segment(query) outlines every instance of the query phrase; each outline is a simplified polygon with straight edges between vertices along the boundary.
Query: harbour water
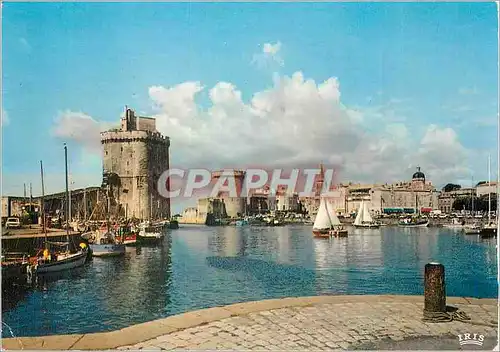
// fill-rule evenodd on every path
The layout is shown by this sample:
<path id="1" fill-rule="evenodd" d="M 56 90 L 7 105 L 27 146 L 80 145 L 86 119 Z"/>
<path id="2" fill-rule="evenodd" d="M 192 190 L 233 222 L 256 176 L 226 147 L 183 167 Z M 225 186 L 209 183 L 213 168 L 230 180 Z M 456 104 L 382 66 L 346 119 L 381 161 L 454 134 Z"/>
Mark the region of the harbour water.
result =
<path id="1" fill-rule="evenodd" d="M 370 230 L 352 229 L 348 238 L 326 240 L 312 238 L 311 226 L 292 226 L 268 228 L 183 226 L 179 229 L 168 233 L 162 244 L 156 247 L 129 247 L 125 257 L 94 259 L 76 271 L 48 277 L 41 277 L 29 287 L 4 290 L 2 298 L 2 337 L 99 332 L 111 330 L 192 310 L 246 301 L 293 296 L 305 296 L 331 294 L 390 294 L 423 295 L 423 266 L 430 261 L 438 261 L 445 265 L 447 295 L 487 298 L 496 298 L 498 293 L 495 239 L 486 240 L 445 229 L 433 228 L 410 229 L 391 227 Z"/>

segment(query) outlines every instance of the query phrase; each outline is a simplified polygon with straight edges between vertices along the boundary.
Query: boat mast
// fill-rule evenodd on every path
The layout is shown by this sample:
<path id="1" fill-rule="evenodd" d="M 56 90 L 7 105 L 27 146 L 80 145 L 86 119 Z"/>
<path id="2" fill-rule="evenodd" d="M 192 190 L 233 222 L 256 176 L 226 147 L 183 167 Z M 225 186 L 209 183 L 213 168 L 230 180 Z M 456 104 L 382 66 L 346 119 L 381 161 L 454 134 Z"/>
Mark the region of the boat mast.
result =
<path id="1" fill-rule="evenodd" d="M 67 147 L 66 143 L 64 143 L 65 161 L 65 172 L 66 198 L 65 207 L 66 227 L 66 233 L 67 241 L 69 244 L 69 195 L 68 174 L 68 168 L 67 151 Z"/>
<path id="2" fill-rule="evenodd" d="M 471 182 L 471 216 L 473 219 L 474 215 L 474 178 L 472 175 Z"/>
<path id="3" fill-rule="evenodd" d="M 41 206 L 40 208 L 42 216 L 42 226 L 43 232 L 45 236 L 45 246 L 46 250 L 48 246 L 47 242 L 46 223 L 46 219 L 44 211 L 44 183 L 43 164 L 41 159 L 40 161 L 41 181 L 41 189 L 42 193 L 41 198 Z"/>
<path id="4" fill-rule="evenodd" d="M 84 210 L 84 223 L 87 219 L 87 206 L 86 191 L 86 187 L 84 190 L 83 200 Z"/>
<path id="5" fill-rule="evenodd" d="M 488 225 L 490 224 L 491 218 L 491 192 L 492 191 L 488 190 Z M 490 188 L 491 184 L 491 155 L 488 155 L 488 189 Z"/>
<path id="6" fill-rule="evenodd" d="M 106 186 L 107 208 L 106 215 L 107 228 L 108 233 L 110 230 L 110 199 L 109 195 L 110 191 L 110 187 L 108 183 Z"/>
<path id="7" fill-rule="evenodd" d="M 154 220 L 153 219 L 153 203 L 152 205 L 153 200 L 153 196 L 154 195 L 150 194 L 150 221 Z"/>
<path id="8" fill-rule="evenodd" d="M 32 201 L 33 203 L 32 194 L 32 184 L 30 181 L 30 196 L 29 211 L 30 215 L 32 211 Z"/>

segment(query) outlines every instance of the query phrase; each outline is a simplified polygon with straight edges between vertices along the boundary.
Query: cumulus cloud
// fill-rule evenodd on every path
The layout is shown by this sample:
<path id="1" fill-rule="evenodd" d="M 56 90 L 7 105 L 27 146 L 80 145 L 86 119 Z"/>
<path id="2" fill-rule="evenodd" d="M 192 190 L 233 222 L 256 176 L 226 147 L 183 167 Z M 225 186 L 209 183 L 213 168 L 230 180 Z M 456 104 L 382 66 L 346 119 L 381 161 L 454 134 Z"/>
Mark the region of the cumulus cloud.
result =
<path id="1" fill-rule="evenodd" d="M 76 142 L 91 152 L 101 152 L 100 132 L 111 127 L 110 123 L 100 122 L 82 112 L 75 112 L 67 110 L 68 111 L 60 112 L 55 121 L 55 125 L 52 131 L 53 135 L 59 138 L 69 140 Z"/>
<path id="2" fill-rule="evenodd" d="M 338 167 L 342 178 L 370 182 L 381 182 L 407 179 L 417 165 L 428 171 L 436 183 L 445 182 L 444 178 L 468 172 L 466 152 L 453 129 L 431 125 L 419 139 L 397 115 L 395 109 L 379 109 L 375 112 L 361 108 L 351 109 L 342 105 L 339 81 L 333 77 L 319 83 L 305 77 L 300 71 L 289 77 L 276 77 L 273 86 L 266 90 L 254 94 L 250 101 L 244 102 L 240 91 L 232 83 L 220 82 L 209 90 L 211 105 L 205 109 L 195 103 L 196 97 L 203 89 L 201 82 L 189 82 L 173 87 L 154 86 L 150 90 L 150 96 L 159 110 L 156 115 L 158 130 L 172 137 L 172 147 L 176 152 L 171 163 L 188 167 L 226 167 L 267 166 L 300 167 L 324 162 Z M 384 130 L 374 133 L 365 127 L 371 124 L 387 123 Z M 388 105 L 402 102 L 389 101 Z"/>
<path id="3" fill-rule="evenodd" d="M 276 64 L 280 66 L 284 66 L 284 61 L 280 54 L 280 52 L 282 45 L 279 41 L 276 44 L 266 43 L 262 46 L 262 50 L 260 53 L 254 54 L 253 58 L 252 63 L 257 65 L 259 67 L 265 67 L 271 64 Z"/>
<path id="4" fill-rule="evenodd" d="M 471 173 L 468 167 L 469 151 L 463 146 L 454 130 L 444 126 L 430 125 L 419 134 L 399 116 L 394 105 L 402 102 L 389 101 L 385 107 L 374 110 L 358 107 L 352 108 L 344 106 L 341 101 L 340 83 L 334 76 L 321 82 L 308 79 L 300 72 L 296 72 L 291 76 L 275 76 L 274 83 L 268 89 L 254 93 L 249 101 L 244 101 L 240 90 L 231 82 L 220 82 L 207 90 L 200 81 L 186 82 L 171 87 L 153 86 L 149 88 L 149 95 L 154 107 L 158 130 L 171 138 L 171 166 L 186 168 L 233 168 L 260 167 L 275 168 L 315 167 L 321 162 L 338 168 L 341 181 L 389 182 L 409 179 L 416 166 L 420 166 L 430 179 L 437 185 L 459 178 L 467 179 Z M 103 124 L 83 113 L 65 112 L 58 118 L 55 134 L 61 137 L 72 138 L 88 148 L 99 144 L 99 131 L 103 130 Z M 198 96 L 206 89 L 210 100 L 208 106 L 197 104 Z M 375 130 L 366 126 L 379 126 Z"/>

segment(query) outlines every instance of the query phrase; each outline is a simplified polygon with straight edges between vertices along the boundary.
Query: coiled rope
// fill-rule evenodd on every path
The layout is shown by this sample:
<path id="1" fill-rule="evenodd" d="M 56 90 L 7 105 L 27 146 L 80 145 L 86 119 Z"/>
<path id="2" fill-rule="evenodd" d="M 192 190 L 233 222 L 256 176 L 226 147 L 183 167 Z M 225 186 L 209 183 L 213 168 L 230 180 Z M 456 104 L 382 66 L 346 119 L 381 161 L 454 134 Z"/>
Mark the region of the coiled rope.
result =
<path id="1" fill-rule="evenodd" d="M 465 312 L 458 310 L 451 311 L 445 312 L 432 312 L 424 310 L 423 313 L 423 317 L 422 321 L 432 323 L 441 323 L 446 322 L 457 321 L 471 324 L 476 325 L 492 327 L 496 328 L 498 326 L 495 324 L 490 324 L 485 322 L 477 321 L 473 321 Z"/>
<path id="2" fill-rule="evenodd" d="M 436 323 L 445 322 L 450 322 L 454 320 L 464 322 L 472 320 L 465 312 L 457 310 L 450 312 L 432 312 L 424 310 L 423 313 L 423 321 L 426 322 Z"/>

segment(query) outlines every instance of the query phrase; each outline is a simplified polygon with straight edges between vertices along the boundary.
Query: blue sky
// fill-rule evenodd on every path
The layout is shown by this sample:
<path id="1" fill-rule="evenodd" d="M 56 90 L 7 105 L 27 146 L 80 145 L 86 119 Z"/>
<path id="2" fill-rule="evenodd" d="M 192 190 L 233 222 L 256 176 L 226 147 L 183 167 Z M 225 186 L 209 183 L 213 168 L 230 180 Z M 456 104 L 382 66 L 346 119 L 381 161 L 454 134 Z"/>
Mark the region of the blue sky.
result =
<path id="1" fill-rule="evenodd" d="M 39 160 L 43 158 L 46 171 L 56 181 L 47 183 L 48 192 L 62 190 L 61 175 L 64 170 L 62 142 L 69 142 L 72 168 L 78 187 L 100 182 L 100 156 L 83 143 L 87 130 L 76 128 L 64 138 L 54 135 L 59 117 L 72 112 L 83 113 L 99 126 L 107 122 L 117 123 L 125 105 L 163 120 L 164 132 L 172 138 L 172 163 L 181 166 L 189 165 L 189 149 L 196 147 L 181 143 L 180 132 L 168 127 L 173 111 L 156 107 L 161 98 L 151 98 L 149 87 L 172 88 L 183 82 L 200 82 L 205 89 L 193 98 L 203 112 L 195 116 L 203 122 L 213 116 L 208 111 L 213 104 L 209 91 L 220 82 L 230 82 L 241 93 L 242 101 L 248 106 L 255 93 L 273 89 L 275 81 L 301 71 L 305 80 L 312 79 L 318 84 L 334 76 L 340 84 L 340 105 L 363 116 L 363 121 L 348 131 L 369 136 L 379 147 L 387 125 L 405 125 L 407 141 L 398 141 L 411 161 L 411 152 L 419 153 L 418 163 L 426 171 L 425 154 L 436 158 L 437 152 L 422 151 L 422 141 L 431 124 L 443 131 L 450 127 L 456 134 L 454 141 L 439 147 L 431 143 L 436 150 L 465 151 L 463 167 L 458 171 L 455 161 L 450 172 L 430 171 L 433 179 L 446 174 L 446 179 L 436 183 L 469 180 L 472 173 L 475 179 L 487 178 L 486 155 L 491 151 L 496 171 L 496 118 L 498 107 L 497 9 L 495 3 L 403 3 L 399 4 L 365 3 L 296 4 L 292 3 L 259 4 L 223 3 L 206 4 L 170 3 L 3 3 L 3 85 L 2 108 L 8 120 L 3 127 L 3 193 L 22 194 L 22 182 L 33 182 L 35 190 L 39 190 Z M 345 178 L 363 181 L 380 181 L 377 170 L 358 174 L 355 168 L 346 166 Z M 308 112 L 289 123 L 300 126 L 319 112 Z M 401 164 L 401 169 L 386 177 L 408 178 L 408 164 Z M 264 43 L 280 44 L 277 53 L 264 54 Z M 289 96 L 284 102 L 297 102 L 308 97 Z M 199 138 L 213 139 L 214 134 L 195 132 Z M 356 155 L 351 153 L 348 159 L 355 163 Z M 351 147 L 362 152 L 358 145 Z"/>

